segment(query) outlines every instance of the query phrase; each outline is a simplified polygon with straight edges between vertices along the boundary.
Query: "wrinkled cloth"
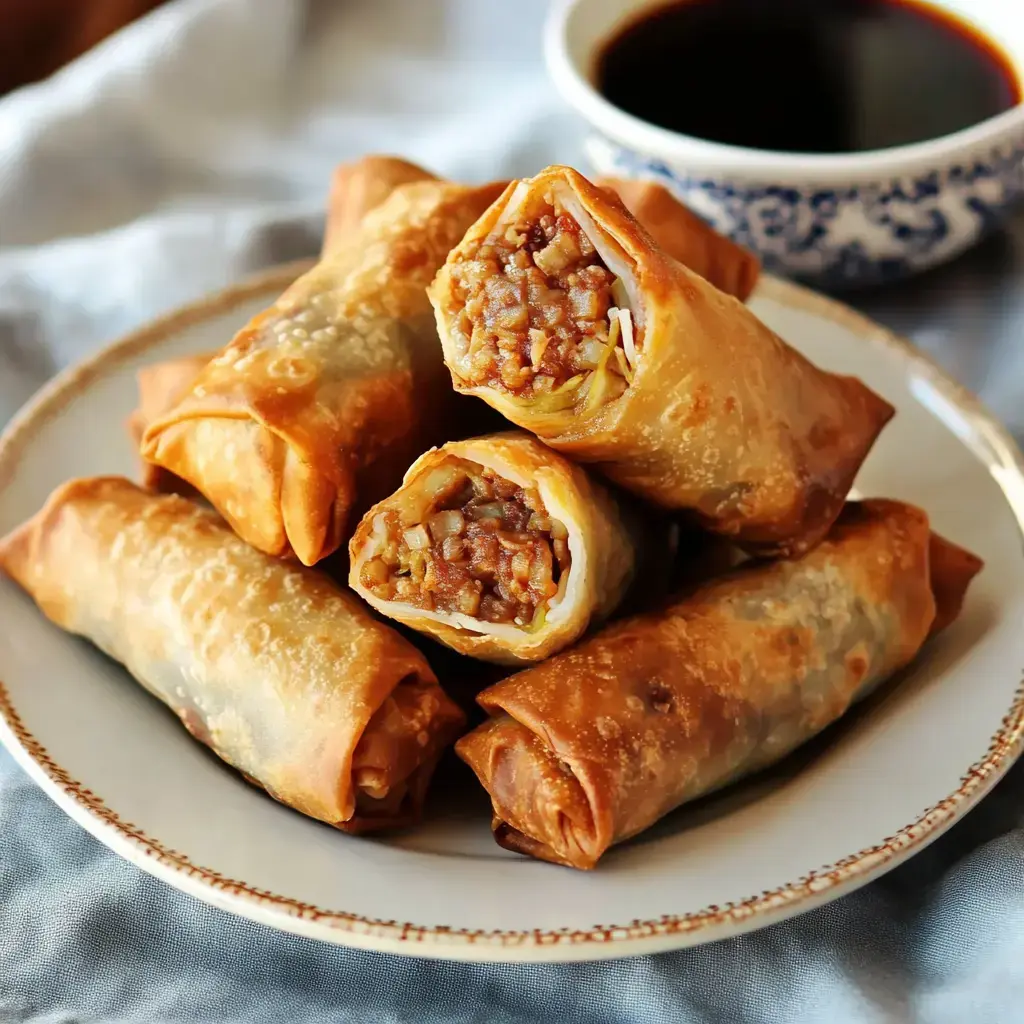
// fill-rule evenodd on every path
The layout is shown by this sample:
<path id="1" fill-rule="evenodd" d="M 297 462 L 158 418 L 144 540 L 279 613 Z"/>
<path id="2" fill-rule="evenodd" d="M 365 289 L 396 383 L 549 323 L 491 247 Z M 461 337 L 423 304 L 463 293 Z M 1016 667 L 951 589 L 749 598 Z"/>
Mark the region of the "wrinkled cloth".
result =
<path id="1" fill-rule="evenodd" d="M 184 0 L 156 11 L 50 79 L 0 100 L 0 422 L 55 371 L 154 316 L 266 266 L 317 252 L 330 170 L 338 161 L 371 151 L 396 152 L 462 181 L 531 173 L 551 161 L 579 162 L 583 128 L 549 87 L 540 60 L 539 31 L 546 3 L 487 0 Z M 581 965 L 459 965 L 359 952 L 288 936 L 204 905 L 120 860 L 65 816 L 0 751 L 0 1021 L 235 1022 L 396 1021 L 515 1022 L 871 1022 L 914 1021 L 984 1024 L 1024 1020 L 1024 764 L 1015 768 L 982 805 L 919 856 L 865 889 L 790 921 L 743 937 L 673 954 Z M 895 289 L 852 296 L 854 304 L 916 339 L 1024 435 L 1024 218 L 957 264 Z"/>

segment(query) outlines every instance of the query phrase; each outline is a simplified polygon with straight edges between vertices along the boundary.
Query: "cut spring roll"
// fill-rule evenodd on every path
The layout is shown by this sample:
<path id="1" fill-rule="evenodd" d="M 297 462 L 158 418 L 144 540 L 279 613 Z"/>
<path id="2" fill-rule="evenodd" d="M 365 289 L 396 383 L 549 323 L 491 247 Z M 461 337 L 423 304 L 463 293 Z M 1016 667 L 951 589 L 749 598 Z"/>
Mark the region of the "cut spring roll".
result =
<path id="1" fill-rule="evenodd" d="M 823 372 L 783 342 L 740 303 L 663 253 L 618 200 L 569 168 L 553 166 L 534 178 L 511 184 L 452 253 L 429 289 L 446 358 L 456 389 L 481 398 L 511 420 L 577 460 L 592 463 L 615 482 L 665 508 L 688 511 L 701 524 L 759 554 L 797 554 L 818 542 L 838 514 L 858 469 L 882 427 L 894 413 L 891 406 L 856 379 Z"/>
<path id="2" fill-rule="evenodd" d="M 375 620 L 356 599 L 319 573 L 263 555 L 238 538 L 215 513 L 176 495 L 152 495 L 121 478 L 75 480 L 57 489 L 39 513 L 0 543 L 0 567 L 29 593 L 49 619 L 66 630 L 84 636 L 121 663 L 148 690 L 172 709 L 192 735 L 278 800 L 310 816 L 354 832 L 404 824 L 417 818 L 436 759 L 461 729 L 465 717 L 446 696 L 421 654 L 391 629 Z"/>
<path id="3" fill-rule="evenodd" d="M 400 489 L 366 513 L 350 543 L 350 586 L 379 612 L 433 637 L 460 652 L 488 661 L 509 664 L 536 662 L 571 644 L 594 622 L 608 615 L 621 600 L 634 573 L 636 551 L 615 499 L 582 470 L 526 433 L 510 432 L 446 444 L 421 456 L 410 468 Z"/>
<path id="4" fill-rule="evenodd" d="M 756 255 L 718 232 L 682 203 L 664 186 L 652 181 L 605 178 L 597 180 L 599 185 L 614 192 L 630 212 L 665 253 L 704 278 L 721 291 L 744 302 L 753 291 L 760 275 L 760 262 Z"/>
<path id="5" fill-rule="evenodd" d="M 139 405 L 127 420 L 127 429 L 134 446 L 138 448 L 148 425 L 169 411 L 185 396 L 200 373 L 217 353 L 213 352 L 187 356 L 151 365 L 137 371 Z M 187 494 L 194 493 L 194 488 L 164 468 L 142 460 L 140 482 L 144 488 L 157 492 Z"/>
<path id="6" fill-rule="evenodd" d="M 639 833 L 678 806 L 776 762 L 843 715 L 851 705 L 912 660 L 931 633 L 951 622 L 981 561 L 931 533 L 925 513 L 898 502 L 880 500 L 849 504 L 825 541 L 801 560 L 755 564 L 701 587 L 657 613 L 618 623 L 572 650 L 494 685 L 477 699 L 492 718 L 457 743 L 456 752 L 470 765 L 492 798 L 494 838 L 505 847 L 549 861 L 583 869 L 592 868 L 609 847 Z"/>
<path id="7" fill-rule="evenodd" d="M 205 369 L 179 404 L 148 427 L 142 443 L 142 456 L 190 482 L 216 507 L 241 536 L 260 550 L 314 564 L 340 546 L 352 508 L 365 508 L 397 486 L 404 469 L 425 444 L 444 439 L 454 407 L 424 289 L 450 249 L 502 186 L 468 187 L 434 180 L 401 186 L 366 216 L 349 243 L 296 281 L 272 307 L 255 317 Z"/>
<path id="8" fill-rule="evenodd" d="M 321 256 L 325 258 L 345 247 L 358 232 L 363 218 L 371 210 L 383 203 L 399 186 L 421 181 L 438 180 L 430 172 L 412 163 L 396 157 L 383 155 L 367 155 L 359 160 L 339 165 L 333 172 Z"/>

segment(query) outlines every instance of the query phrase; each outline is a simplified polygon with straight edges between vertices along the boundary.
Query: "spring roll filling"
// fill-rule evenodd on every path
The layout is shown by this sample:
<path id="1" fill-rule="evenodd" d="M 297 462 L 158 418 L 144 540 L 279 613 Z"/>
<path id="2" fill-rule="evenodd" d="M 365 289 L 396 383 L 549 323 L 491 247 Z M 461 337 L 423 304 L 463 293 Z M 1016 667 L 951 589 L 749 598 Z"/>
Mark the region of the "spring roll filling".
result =
<path id="1" fill-rule="evenodd" d="M 521 487 L 477 463 L 454 458 L 428 476 L 429 500 L 411 517 L 391 506 L 376 515 L 370 550 L 360 570 L 360 584 L 381 601 L 398 601 L 432 612 L 459 613 L 490 623 L 508 624 L 527 629 L 540 626 L 546 608 L 563 591 L 571 563 L 567 530 L 561 522 L 549 516 L 540 495 L 534 489 Z"/>
<path id="2" fill-rule="evenodd" d="M 580 408 L 588 411 L 617 399 L 632 382 L 643 332 L 629 308 L 630 300 L 623 280 L 616 276 L 573 214 L 551 189 L 545 196 L 525 197 L 512 222 L 500 223 L 472 254 L 452 266 L 452 315 L 465 357 L 464 376 L 474 385 L 491 387 L 554 409 Z"/>

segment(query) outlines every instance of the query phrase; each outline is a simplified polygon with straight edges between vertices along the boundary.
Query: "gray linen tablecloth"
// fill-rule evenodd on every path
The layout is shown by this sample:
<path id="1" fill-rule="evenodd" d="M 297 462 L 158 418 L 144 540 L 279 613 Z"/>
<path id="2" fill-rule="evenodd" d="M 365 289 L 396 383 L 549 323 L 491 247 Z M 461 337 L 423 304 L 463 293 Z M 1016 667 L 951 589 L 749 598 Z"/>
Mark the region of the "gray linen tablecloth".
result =
<path id="1" fill-rule="evenodd" d="M 538 35 L 544 0 L 322 0 L 182 0 L 134 25 L 54 78 L 0 100 L 0 422 L 55 370 L 149 318 L 261 267 L 316 252 L 329 173 L 336 161 L 371 150 L 400 152 L 463 181 L 530 172 L 553 160 L 578 160 L 581 127 L 552 94 L 540 64 Z M 275 933 L 187 898 L 115 857 L 68 819 L 0 751 L 0 1020 L 44 1022 L 472 1021 L 503 1022 L 855 1021 L 1024 1022 L 1024 767 L 1018 767 L 976 811 L 921 855 L 872 886 L 803 917 L 745 937 L 675 954 L 579 966 L 465 966 L 354 952 Z M 1024 218 L 957 264 L 902 287 L 854 298 L 864 310 L 915 338 L 1024 436 Z"/>

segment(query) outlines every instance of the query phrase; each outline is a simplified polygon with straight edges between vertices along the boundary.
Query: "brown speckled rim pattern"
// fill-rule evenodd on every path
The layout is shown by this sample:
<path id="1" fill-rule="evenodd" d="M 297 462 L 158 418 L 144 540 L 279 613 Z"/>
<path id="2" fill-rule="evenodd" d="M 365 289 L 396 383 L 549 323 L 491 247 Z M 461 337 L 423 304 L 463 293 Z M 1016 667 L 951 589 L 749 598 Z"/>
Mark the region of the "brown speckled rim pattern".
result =
<path id="1" fill-rule="evenodd" d="M 570 961 L 659 952 L 740 934 L 810 909 L 872 880 L 939 836 L 990 791 L 1024 748 L 1024 685 L 1022 681 L 1000 727 L 979 759 L 964 773 L 957 789 L 886 840 L 780 887 L 728 905 L 707 907 L 700 911 L 614 925 L 596 925 L 587 930 L 535 931 L 469 930 L 374 919 L 310 905 L 235 881 L 194 863 L 122 819 L 96 795 L 67 774 L 25 726 L 0 682 L 0 737 L 22 767 L 67 814 L 118 854 L 172 885 L 211 904 L 280 929 L 349 946 L 428 957 L 475 961 Z M 159 320 L 56 377 L 13 419 L 0 441 L 0 486 L 7 484 L 21 452 L 37 430 L 102 373 L 195 324 L 225 313 L 265 293 L 269 301 L 310 264 L 304 263 L 277 268 Z M 969 421 L 990 446 L 989 468 L 1012 474 L 1024 494 L 1024 458 L 1005 429 L 968 393 L 909 343 L 838 303 L 793 284 L 765 277 L 756 296 L 832 321 L 880 348 L 896 353 L 914 374 L 926 380 Z M 1024 507 L 1007 495 L 1019 524 L 1024 524 Z"/>

